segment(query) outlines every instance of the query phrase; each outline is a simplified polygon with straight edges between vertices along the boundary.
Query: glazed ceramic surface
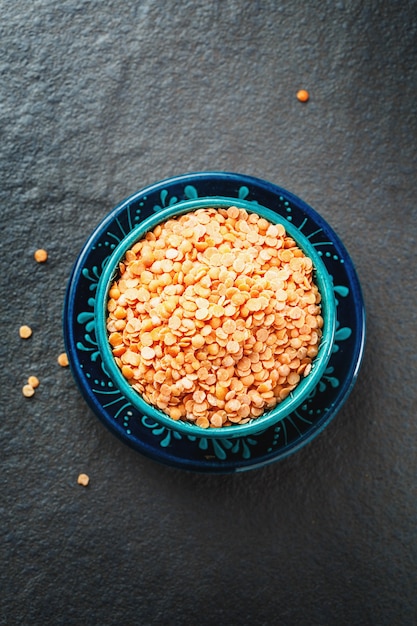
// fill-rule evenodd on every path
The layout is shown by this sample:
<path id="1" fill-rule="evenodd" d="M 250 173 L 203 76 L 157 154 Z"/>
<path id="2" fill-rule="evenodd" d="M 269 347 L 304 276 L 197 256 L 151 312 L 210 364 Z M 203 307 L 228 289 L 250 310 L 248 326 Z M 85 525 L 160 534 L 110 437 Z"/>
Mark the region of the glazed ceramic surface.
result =
<path id="1" fill-rule="evenodd" d="M 334 293 L 332 279 L 316 249 L 298 229 L 275 212 L 256 203 L 235 198 L 227 199 L 216 197 L 206 198 L 179 202 L 166 209 L 162 209 L 144 220 L 126 236 L 113 252 L 103 269 L 96 292 L 95 309 L 95 333 L 100 356 L 104 363 L 104 368 L 108 373 L 114 384 L 138 411 L 157 421 L 161 424 L 184 435 L 221 439 L 248 436 L 257 434 L 273 425 L 298 408 L 317 385 L 327 367 L 333 344 L 336 318 Z M 124 258 L 127 251 L 140 239 L 157 225 L 179 215 L 205 207 L 227 208 L 231 206 L 237 206 L 250 212 L 256 208 L 256 213 L 271 222 L 282 224 L 286 229 L 287 235 L 291 236 L 313 263 L 315 281 L 322 297 L 321 306 L 324 321 L 323 334 L 320 342 L 318 355 L 314 358 L 310 374 L 303 378 L 288 397 L 271 410 L 245 424 L 233 425 L 223 428 L 213 428 L 203 429 L 195 424 L 184 420 L 173 420 L 159 409 L 146 403 L 141 396 L 124 377 L 116 363 L 108 340 L 107 323 L 107 314 L 108 292 L 118 273 L 119 264 Z"/>
<path id="2" fill-rule="evenodd" d="M 72 372 L 88 405 L 112 432 L 140 452 L 158 461 L 186 469 L 207 472 L 226 472 L 246 470 L 270 463 L 291 454 L 311 440 L 329 423 L 345 401 L 355 382 L 362 358 L 365 338 L 365 315 L 360 286 L 353 265 L 343 244 L 328 224 L 310 207 L 289 192 L 268 182 L 241 174 L 209 172 L 184 175 L 159 182 L 140 191 L 117 206 L 99 225 L 85 244 L 74 267 L 68 286 L 64 310 L 64 335 Z M 300 406 L 277 424 L 255 435 L 228 439 L 201 437 L 179 433 L 140 413 L 114 384 L 101 358 L 96 339 L 95 297 L 99 279 L 114 249 L 142 220 L 181 201 L 208 197 L 213 195 L 243 200 L 269 208 L 301 231 L 317 251 L 333 280 L 333 288 L 336 300 L 336 331 L 330 360 L 319 383 Z"/>

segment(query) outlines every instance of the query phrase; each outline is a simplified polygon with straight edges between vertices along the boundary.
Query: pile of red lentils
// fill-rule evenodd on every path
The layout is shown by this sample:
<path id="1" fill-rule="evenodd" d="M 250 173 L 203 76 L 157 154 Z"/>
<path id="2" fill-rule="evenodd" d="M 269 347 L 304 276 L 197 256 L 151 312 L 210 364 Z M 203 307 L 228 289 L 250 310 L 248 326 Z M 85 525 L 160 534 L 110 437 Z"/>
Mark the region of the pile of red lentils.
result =
<path id="1" fill-rule="evenodd" d="M 203 428 L 243 424 L 273 408 L 293 391 L 303 376 L 309 375 L 322 336 L 321 296 L 313 280 L 313 263 L 287 234 L 283 225 L 271 223 L 258 215 L 236 207 L 226 209 L 206 208 L 166 221 L 149 232 L 128 251 L 119 266 L 119 276 L 109 289 L 107 328 L 114 357 L 123 375 L 148 403 L 160 409 L 173 419 L 191 422 Z"/>

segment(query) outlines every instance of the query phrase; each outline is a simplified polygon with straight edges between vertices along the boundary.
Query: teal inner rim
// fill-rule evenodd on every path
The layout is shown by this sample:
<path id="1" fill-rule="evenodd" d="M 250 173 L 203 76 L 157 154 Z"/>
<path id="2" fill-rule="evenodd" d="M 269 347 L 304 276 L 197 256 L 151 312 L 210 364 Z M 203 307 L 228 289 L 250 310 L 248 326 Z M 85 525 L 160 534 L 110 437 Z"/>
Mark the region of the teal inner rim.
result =
<path id="1" fill-rule="evenodd" d="M 104 367 L 115 385 L 122 393 L 140 412 L 153 418 L 162 425 L 186 435 L 216 438 L 228 438 L 245 436 L 259 432 L 273 425 L 291 413 L 306 399 L 316 386 L 324 373 L 330 357 L 334 338 L 336 319 L 336 310 L 332 279 L 317 251 L 305 235 L 284 218 L 270 209 L 254 203 L 238 199 L 213 196 L 180 202 L 147 218 L 131 231 L 114 250 L 106 263 L 98 285 L 95 303 L 96 336 Z M 302 379 L 288 397 L 271 410 L 245 424 L 225 427 L 204 429 L 194 424 L 180 420 L 176 421 L 157 408 L 149 405 L 124 377 L 116 363 L 110 347 L 106 325 L 107 313 L 108 290 L 118 274 L 118 265 L 128 250 L 149 231 L 159 224 L 177 216 L 203 208 L 227 208 L 233 206 L 244 209 L 249 213 L 255 213 L 272 223 L 283 225 L 287 233 L 313 262 L 314 278 L 322 298 L 321 304 L 324 323 L 318 354 L 313 360 L 312 369 L 308 376 Z"/>

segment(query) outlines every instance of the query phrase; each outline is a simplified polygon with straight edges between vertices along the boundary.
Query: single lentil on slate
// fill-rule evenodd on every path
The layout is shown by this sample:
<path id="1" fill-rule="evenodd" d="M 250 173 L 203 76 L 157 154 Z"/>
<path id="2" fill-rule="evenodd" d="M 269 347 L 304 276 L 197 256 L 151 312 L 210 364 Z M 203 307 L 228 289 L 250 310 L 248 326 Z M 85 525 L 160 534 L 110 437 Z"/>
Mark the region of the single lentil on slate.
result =
<path id="1" fill-rule="evenodd" d="M 302 89 L 297 92 L 297 99 L 301 102 L 307 102 L 309 99 L 309 94 L 307 90 Z"/>
<path id="2" fill-rule="evenodd" d="M 32 336 L 32 329 L 27 325 L 21 325 L 19 329 L 19 334 L 21 338 L 26 339 Z"/>
<path id="3" fill-rule="evenodd" d="M 66 353 L 64 352 L 60 354 L 59 355 L 57 359 L 59 365 L 63 367 L 67 367 L 69 364 L 68 357 Z"/>
<path id="4" fill-rule="evenodd" d="M 37 249 L 34 254 L 34 258 L 38 263 L 42 263 L 46 262 L 48 258 L 48 254 L 46 250 L 42 249 Z"/>
<path id="5" fill-rule="evenodd" d="M 166 221 L 132 246 L 119 266 L 119 276 L 109 289 L 107 328 L 114 357 L 123 375 L 148 403 L 160 409 L 173 419 L 191 422 L 203 428 L 243 424 L 269 410 L 285 399 L 311 369 L 312 361 L 317 354 L 322 332 L 321 296 L 313 280 L 313 263 L 287 234 L 283 225 L 271 223 L 254 213 L 235 207 L 226 209 L 206 208 Z"/>
<path id="6" fill-rule="evenodd" d="M 35 390 L 33 386 L 32 385 L 28 383 L 29 384 L 24 385 L 22 389 L 22 392 L 25 397 L 31 397 L 35 394 Z"/>
<path id="7" fill-rule="evenodd" d="M 82 486 L 87 487 L 89 483 L 89 479 L 90 480 L 88 475 L 84 473 L 80 473 L 77 479 L 77 483 Z"/>
<path id="8" fill-rule="evenodd" d="M 39 379 L 36 376 L 32 375 L 33 376 L 29 376 L 27 383 L 34 389 L 38 387 L 40 383 Z"/>

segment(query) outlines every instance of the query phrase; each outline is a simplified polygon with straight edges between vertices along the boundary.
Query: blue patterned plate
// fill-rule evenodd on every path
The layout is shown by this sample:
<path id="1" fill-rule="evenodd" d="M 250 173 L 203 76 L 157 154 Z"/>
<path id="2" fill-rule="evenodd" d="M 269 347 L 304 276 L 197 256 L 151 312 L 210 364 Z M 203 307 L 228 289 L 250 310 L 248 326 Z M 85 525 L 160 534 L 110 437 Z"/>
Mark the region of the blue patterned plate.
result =
<path id="1" fill-rule="evenodd" d="M 292 194 L 266 181 L 234 173 L 208 172 L 184 175 L 159 182 L 138 192 L 117 206 L 99 225 L 85 244 L 73 269 L 67 290 L 64 308 L 64 338 L 72 372 L 83 395 L 90 407 L 111 431 L 138 451 L 155 460 L 180 468 L 203 472 L 220 473 L 248 470 L 283 458 L 294 452 L 317 436 L 331 420 L 347 398 L 355 382 L 362 359 L 365 339 L 365 316 L 362 295 L 356 272 L 345 248 L 330 226 L 311 208 Z M 334 349 L 328 366 L 319 384 L 303 405 L 276 425 L 255 436 L 221 440 L 186 436 L 161 426 L 146 416 L 142 416 L 114 386 L 103 366 L 95 338 L 94 301 L 96 287 L 103 268 L 115 246 L 143 219 L 155 212 L 182 200 L 213 195 L 243 199 L 268 207 L 283 216 L 303 232 L 317 249 L 333 279 L 337 305 L 337 326 Z"/>

